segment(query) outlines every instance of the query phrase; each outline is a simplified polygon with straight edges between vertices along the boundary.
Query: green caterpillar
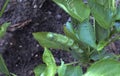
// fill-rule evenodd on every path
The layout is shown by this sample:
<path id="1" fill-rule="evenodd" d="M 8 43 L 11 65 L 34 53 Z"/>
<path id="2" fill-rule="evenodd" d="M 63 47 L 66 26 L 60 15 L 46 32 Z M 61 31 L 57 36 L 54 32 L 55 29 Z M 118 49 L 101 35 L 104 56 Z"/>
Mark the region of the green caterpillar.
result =
<path id="1" fill-rule="evenodd" d="M 60 34 L 53 33 L 49 32 L 47 35 L 47 38 L 52 41 L 55 42 L 59 43 L 66 46 L 71 48 L 73 50 L 77 50 L 81 52 L 83 52 L 79 47 L 78 45 L 73 42 L 75 41 L 67 37 Z"/>

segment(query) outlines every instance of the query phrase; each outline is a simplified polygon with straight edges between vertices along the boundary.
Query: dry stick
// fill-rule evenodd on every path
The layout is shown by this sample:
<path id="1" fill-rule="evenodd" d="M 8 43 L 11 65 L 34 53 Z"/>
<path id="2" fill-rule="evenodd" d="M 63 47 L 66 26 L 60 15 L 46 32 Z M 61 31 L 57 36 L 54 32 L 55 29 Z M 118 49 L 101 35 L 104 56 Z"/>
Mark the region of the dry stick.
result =
<path id="1" fill-rule="evenodd" d="M 31 22 L 33 21 L 30 19 L 28 20 L 27 20 L 23 22 L 15 24 L 10 26 L 8 30 L 9 31 L 13 32 L 14 31 L 27 25 Z"/>

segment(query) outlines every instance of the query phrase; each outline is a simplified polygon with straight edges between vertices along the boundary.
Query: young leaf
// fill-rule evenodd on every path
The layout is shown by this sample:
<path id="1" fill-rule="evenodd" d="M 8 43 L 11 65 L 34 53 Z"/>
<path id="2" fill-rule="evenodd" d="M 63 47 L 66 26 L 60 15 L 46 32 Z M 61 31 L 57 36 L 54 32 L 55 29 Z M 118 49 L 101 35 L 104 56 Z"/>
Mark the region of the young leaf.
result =
<path id="1" fill-rule="evenodd" d="M 9 23 L 5 23 L 1 25 L 0 28 L 0 37 L 1 39 L 4 35 L 7 29 L 7 27 L 11 24 Z"/>
<path id="2" fill-rule="evenodd" d="M 65 73 L 67 66 L 63 63 L 65 62 L 61 61 L 61 64 L 58 68 L 58 76 L 64 76 L 65 74 Z"/>
<path id="3" fill-rule="evenodd" d="M 94 48 L 96 48 L 96 39 L 94 30 L 92 26 L 89 22 L 89 21 L 86 20 L 79 25 L 78 34 L 79 40 L 83 42 L 84 43 L 85 43 Z"/>
<path id="4" fill-rule="evenodd" d="M 61 7 L 70 15 L 74 18 L 81 22 L 85 19 L 89 17 L 90 11 L 90 9 L 81 1 L 83 0 L 52 0 Z M 84 12 L 84 13 L 83 14 L 83 12 Z"/>
<path id="5" fill-rule="evenodd" d="M 120 32 L 120 22 L 116 22 L 114 23 L 115 29 L 116 32 Z"/>
<path id="6" fill-rule="evenodd" d="M 6 75 L 10 76 L 10 74 L 7 68 L 3 58 L 1 54 L 0 55 L 0 72 Z"/>
<path id="7" fill-rule="evenodd" d="M 78 38 L 76 36 L 72 23 L 68 22 L 67 22 L 65 27 L 64 25 L 64 32 L 66 36 L 71 38 L 76 41 L 78 41 Z"/>
<path id="8" fill-rule="evenodd" d="M 118 6 L 117 11 L 115 18 L 116 20 L 120 20 L 120 6 Z"/>
<path id="9" fill-rule="evenodd" d="M 41 46 L 49 48 L 57 49 L 61 49 L 65 50 L 72 46 L 74 42 L 73 40 L 63 35 L 49 32 L 36 32 L 38 33 L 33 33 L 34 38 L 39 42 Z"/>
<path id="10" fill-rule="evenodd" d="M 45 70 L 41 75 L 42 76 L 55 76 L 57 67 L 53 56 L 51 52 L 51 51 L 46 48 L 45 49 L 43 55 L 43 60 L 46 65 L 47 66 Z"/>
<path id="11" fill-rule="evenodd" d="M 119 69 L 120 71 L 120 62 L 117 61 L 112 59 L 106 59 L 98 61 L 88 68 L 87 72 L 86 73 L 84 76 L 119 76 L 120 74 Z"/>
<path id="12" fill-rule="evenodd" d="M 111 9 L 104 9 L 104 6 L 101 5 L 96 2 L 96 0 L 87 0 L 90 2 L 88 3 L 91 8 L 91 11 L 92 15 L 93 15 L 100 26 L 106 29 L 110 28 L 113 24 L 112 25 L 113 21 L 113 15 L 114 15 Z"/>
<path id="13" fill-rule="evenodd" d="M 64 76 L 82 76 L 83 73 L 81 67 L 80 66 L 76 66 L 68 65 Z"/>
<path id="14" fill-rule="evenodd" d="M 46 67 L 46 65 L 42 64 L 40 65 L 39 65 L 36 67 L 34 69 L 35 76 L 39 76 L 45 71 Z"/>
<path id="15" fill-rule="evenodd" d="M 96 35 L 96 40 L 99 42 L 107 39 L 108 37 L 109 39 L 110 34 L 110 30 L 109 29 L 105 29 L 100 26 L 99 25 L 96 21 L 95 23 L 95 27 Z"/>

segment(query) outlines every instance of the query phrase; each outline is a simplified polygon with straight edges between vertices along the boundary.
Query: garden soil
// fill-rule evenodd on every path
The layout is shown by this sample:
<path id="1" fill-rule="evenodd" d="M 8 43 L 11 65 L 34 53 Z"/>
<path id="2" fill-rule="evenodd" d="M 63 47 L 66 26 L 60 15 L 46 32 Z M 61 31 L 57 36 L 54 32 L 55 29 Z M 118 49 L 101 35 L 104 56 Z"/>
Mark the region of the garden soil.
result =
<path id="1" fill-rule="evenodd" d="M 35 32 L 45 31 L 50 32 L 54 32 L 64 34 L 63 31 L 63 26 L 68 19 L 69 17 L 66 13 L 53 2 L 50 0 L 10 0 L 10 1 L 3 15 L 0 19 L 0 25 L 4 23 L 5 22 L 11 22 L 11 25 L 10 25 L 4 38 L 0 39 L 0 54 L 1 52 L 5 60 L 7 66 L 10 72 L 15 74 L 18 76 L 34 76 L 33 70 L 34 68 L 35 67 L 40 64 L 43 63 L 42 60 L 43 49 L 33 37 L 32 33 Z M 61 58 L 67 63 L 73 61 L 73 60 L 70 54 L 61 50 L 53 50 L 52 52 L 55 58 L 57 64 L 60 64 L 60 60 Z M 116 42 L 117 46 L 118 47 L 112 45 L 113 48 L 111 49 L 116 50 L 117 47 L 117 49 L 119 52 L 119 48 L 118 50 L 120 43 L 118 42 Z M 5 1 L 6 0 L 0 0 L 0 9 L 1 9 Z M 1 75 L 0 73 L 0 76 L 4 76 L 5 75 Z"/>

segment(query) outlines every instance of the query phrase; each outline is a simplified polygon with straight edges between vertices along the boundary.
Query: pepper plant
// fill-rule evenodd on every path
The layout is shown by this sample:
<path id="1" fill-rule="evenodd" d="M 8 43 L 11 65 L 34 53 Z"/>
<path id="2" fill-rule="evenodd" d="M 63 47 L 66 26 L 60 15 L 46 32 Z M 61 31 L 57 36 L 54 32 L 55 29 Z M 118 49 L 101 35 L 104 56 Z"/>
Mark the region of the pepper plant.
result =
<path id="1" fill-rule="evenodd" d="M 56 76 L 54 75 L 58 74 L 58 76 L 119 76 L 120 74 L 119 69 L 120 71 L 120 65 L 119 58 L 120 56 L 113 53 L 107 52 L 107 50 L 105 49 L 107 45 L 111 44 L 110 43 L 120 39 L 120 34 L 119 36 L 120 30 L 120 6 L 116 6 L 115 1 L 116 0 L 88 0 L 87 3 L 83 3 L 85 2 L 81 0 L 52 0 L 71 16 L 71 21 L 66 22 L 66 23 L 64 27 L 64 31 L 65 35 L 49 32 L 39 32 L 33 33 L 34 38 L 38 41 L 41 46 L 45 48 L 43 55 L 43 62 L 46 64 L 42 64 L 36 67 L 34 70 L 36 76 Z M 52 54 L 49 49 L 49 48 L 58 49 L 62 49 L 62 50 L 70 52 L 72 55 L 76 60 L 76 62 L 66 63 L 65 65 L 64 61 L 61 60 L 61 65 L 59 66 L 56 65 L 55 60 Z M 87 71 L 83 71 L 82 68 L 86 68 Z M 73 64 L 76 64 L 76 66 L 73 66 Z"/>

